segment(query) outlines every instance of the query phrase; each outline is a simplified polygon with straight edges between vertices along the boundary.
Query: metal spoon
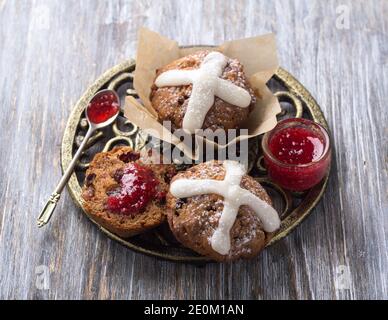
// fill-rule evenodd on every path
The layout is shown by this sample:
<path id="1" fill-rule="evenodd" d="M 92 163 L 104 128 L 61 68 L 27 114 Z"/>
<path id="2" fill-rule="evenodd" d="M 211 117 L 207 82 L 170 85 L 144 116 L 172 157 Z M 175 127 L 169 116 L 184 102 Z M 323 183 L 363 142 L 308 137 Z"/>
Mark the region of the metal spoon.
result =
<path id="1" fill-rule="evenodd" d="M 84 150 L 88 140 L 96 130 L 107 126 L 114 122 L 117 117 L 119 113 L 120 107 L 120 100 L 116 92 L 112 90 L 106 89 L 98 92 L 93 96 L 88 105 L 85 112 L 89 127 L 87 132 L 83 139 L 81 144 L 69 165 L 55 189 L 38 217 L 37 222 L 38 227 L 41 227 L 47 224 L 55 209 L 63 189 L 64 188 L 73 172 L 75 166 L 83 151 Z M 91 105 L 104 94 L 114 94 L 118 106 L 117 113 L 112 116 L 107 120 L 99 123 L 95 123 L 90 120 L 87 112 Z"/>

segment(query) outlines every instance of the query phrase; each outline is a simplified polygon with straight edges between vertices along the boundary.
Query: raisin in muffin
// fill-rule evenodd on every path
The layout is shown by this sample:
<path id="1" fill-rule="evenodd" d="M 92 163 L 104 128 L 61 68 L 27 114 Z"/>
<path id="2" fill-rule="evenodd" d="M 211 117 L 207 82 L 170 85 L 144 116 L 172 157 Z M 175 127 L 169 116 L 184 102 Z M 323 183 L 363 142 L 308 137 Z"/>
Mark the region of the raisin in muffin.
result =
<path id="1" fill-rule="evenodd" d="M 112 232 L 122 237 L 129 237 L 143 232 L 159 225 L 165 221 L 165 197 L 168 190 L 169 183 L 175 172 L 174 165 L 157 164 L 149 152 L 135 152 L 129 147 L 117 147 L 110 151 L 96 154 L 87 171 L 82 192 L 83 206 L 87 213 L 98 223 Z"/>
<path id="2" fill-rule="evenodd" d="M 184 198 L 175 198 L 170 191 L 167 195 L 167 215 L 170 228 L 179 242 L 200 254 L 217 261 L 230 261 L 242 258 L 251 258 L 258 254 L 265 246 L 273 235 L 264 231 L 262 223 L 255 212 L 249 206 L 240 206 L 236 218 L 230 232 L 230 249 L 228 254 L 222 255 L 213 249 L 210 240 L 218 226 L 219 222 L 224 206 L 223 197 L 216 194 L 205 194 Z M 172 180 L 171 183 L 180 179 L 202 179 L 223 180 L 226 174 L 223 164 L 219 161 L 209 161 L 195 166 L 183 172 L 178 173 Z M 271 199 L 261 185 L 251 177 L 246 174 L 241 177 L 240 187 L 248 191 L 268 204 L 272 205 Z"/>
<path id="3" fill-rule="evenodd" d="M 242 64 L 236 59 L 227 58 L 227 63 L 221 74 L 220 78 L 227 80 L 237 86 L 246 90 L 252 98 L 249 106 L 245 108 L 235 106 L 228 103 L 218 97 L 214 97 L 214 103 L 207 113 L 202 125 L 202 129 L 209 129 L 213 130 L 220 129 L 228 130 L 241 128 L 241 124 L 247 119 L 256 102 L 256 98 L 247 78 L 243 70 Z M 154 82 L 151 91 L 150 98 L 152 105 L 158 114 L 158 119 L 161 123 L 164 121 L 171 121 L 172 131 L 182 127 L 183 119 L 185 115 L 192 91 L 192 84 L 187 85 L 158 87 Z M 170 70 L 191 70 L 200 68 L 201 64 L 204 59 L 211 51 L 200 51 L 179 59 L 157 70 L 155 80 L 163 73 Z"/>

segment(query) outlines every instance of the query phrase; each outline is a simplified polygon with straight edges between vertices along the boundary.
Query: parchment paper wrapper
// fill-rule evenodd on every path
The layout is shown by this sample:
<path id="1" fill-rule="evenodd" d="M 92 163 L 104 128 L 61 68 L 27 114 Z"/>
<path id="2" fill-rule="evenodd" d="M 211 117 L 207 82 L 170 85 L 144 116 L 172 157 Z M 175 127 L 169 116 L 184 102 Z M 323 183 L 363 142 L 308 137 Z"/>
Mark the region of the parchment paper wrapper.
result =
<path id="1" fill-rule="evenodd" d="M 197 159 L 196 152 L 187 146 L 177 137 L 157 121 L 157 113 L 153 108 L 149 98 L 153 82 L 156 74 L 156 70 L 175 60 L 199 50 L 219 51 L 229 57 L 238 59 L 243 65 L 246 74 L 257 97 L 257 102 L 247 121 L 240 126 L 244 129 L 248 129 L 248 135 L 241 135 L 224 145 L 217 145 L 218 148 L 223 148 L 240 140 L 260 135 L 272 129 L 277 123 L 276 116 L 281 110 L 278 100 L 271 92 L 266 84 L 278 68 L 277 50 L 274 35 L 270 34 L 226 42 L 218 47 L 200 47 L 180 48 L 177 42 L 169 39 L 145 28 L 141 28 L 139 32 L 138 47 L 134 80 L 134 87 L 142 103 L 131 97 L 127 97 L 124 108 L 124 114 L 128 119 L 149 134 L 176 146 L 192 159 Z M 200 136 L 195 136 L 197 143 L 203 142 L 213 144 L 215 143 Z"/>

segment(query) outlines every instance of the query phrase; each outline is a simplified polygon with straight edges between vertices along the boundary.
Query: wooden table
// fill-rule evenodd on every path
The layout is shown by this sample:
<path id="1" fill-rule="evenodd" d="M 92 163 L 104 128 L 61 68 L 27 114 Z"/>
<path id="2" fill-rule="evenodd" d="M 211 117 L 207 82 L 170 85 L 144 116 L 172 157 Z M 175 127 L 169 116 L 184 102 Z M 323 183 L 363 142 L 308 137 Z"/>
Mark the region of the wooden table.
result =
<path id="1" fill-rule="evenodd" d="M 383 0 L 365 1 L 201 1 L 144 1 L 44 0 L 40 1 L 0 0 L 0 174 L 0 298 L 99 299 L 235 299 L 388 299 L 388 293 L 388 138 L 388 2 Z M 312 215 L 289 236 L 268 249 L 256 259 L 230 264 L 211 264 L 202 268 L 158 260 L 132 252 L 107 238 L 78 210 L 65 191 L 51 224 L 39 231 L 34 221 L 60 176 L 60 145 L 66 121 L 73 106 L 86 87 L 104 70 L 130 57 L 135 57 L 137 33 L 139 26 L 146 26 L 177 40 L 182 44 L 216 44 L 226 40 L 272 32 L 276 33 L 281 65 L 295 75 L 310 91 L 322 106 L 332 131 L 335 148 L 332 173 L 326 193 Z"/>

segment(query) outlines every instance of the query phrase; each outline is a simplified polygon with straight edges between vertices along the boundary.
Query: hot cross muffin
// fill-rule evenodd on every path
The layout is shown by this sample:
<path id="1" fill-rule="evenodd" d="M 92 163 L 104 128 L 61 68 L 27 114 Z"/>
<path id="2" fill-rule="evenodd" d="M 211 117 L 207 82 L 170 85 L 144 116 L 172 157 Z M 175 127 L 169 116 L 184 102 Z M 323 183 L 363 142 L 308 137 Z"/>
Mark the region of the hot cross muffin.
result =
<path id="1" fill-rule="evenodd" d="M 271 206 L 271 199 L 260 184 L 242 171 L 238 164 L 233 161 L 209 161 L 195 166 L 183 172 L 178 173 L 172 180 L 169 193 L 167 194 L 168 220 L 170 228 L 177 239 L 186 247 L 190 248 L 200 254 L 217 261 L 229 261 L 241 258 L 249 258 L 258 254 L 265 246 L 271 238 L 275 230 L 279 227 L 280 221 L 277 213 Z"/>
<path id="2" fill-rule="evenodd" d="M 248 117 L 256 102 L 255 95 L 244 72 L 242 64 L 236 59 L 229 58 L 218 52 L 200 51 L 179 59 L 157 70 L 156 78 L 151 90 L 150 99 L 153 107 L 156 111 L 160 122 L 171 121 L 172 129 L 184 128 L 192 132 L 196 129 L 238 129 Z M 190 119 L 191 116 L 194 122 L 189 125 Z"/>

